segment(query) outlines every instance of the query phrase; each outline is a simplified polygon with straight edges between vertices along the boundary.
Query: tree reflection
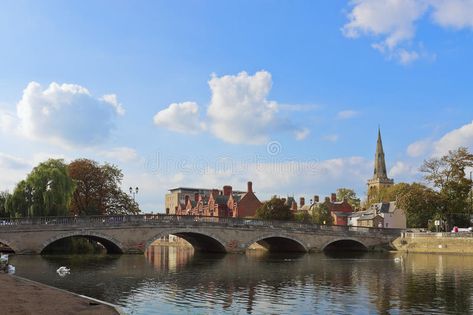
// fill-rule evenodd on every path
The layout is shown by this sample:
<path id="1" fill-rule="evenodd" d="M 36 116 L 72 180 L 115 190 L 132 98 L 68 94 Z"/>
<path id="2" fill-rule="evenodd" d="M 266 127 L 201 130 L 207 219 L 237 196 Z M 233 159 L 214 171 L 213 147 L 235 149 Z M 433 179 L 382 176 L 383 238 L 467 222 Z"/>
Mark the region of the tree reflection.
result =
<path id="1" fill-rule="evenodd" d="M 472 313 L 473 257 L 448 255 L 417 255 L 411 254 L 402 256 L 383 253 L 379 254 L 372 253 L 343 255 L 309 254 L 282 254 L 254 251 L 249 252 L 245 255 L 212 255 L 195 252 L 190 248 L 153 247 L 144 256 L 135 255 L 109 256 L 76 259 L 70 256 L 12 257 L 19 275 L 124 306 L 130 313 L 141 314 L 152 313 L 159 309 L 162 313 L 179 314 L 194 308 L 201 313 L 275 313 L 280 314 L 297 313 L 372 313 L 387 314 L 396 313 L 447 314 Z M 71 274 L 64 278 L 57 277 L 55 271 L 60 264 L 71 268 Z"/>

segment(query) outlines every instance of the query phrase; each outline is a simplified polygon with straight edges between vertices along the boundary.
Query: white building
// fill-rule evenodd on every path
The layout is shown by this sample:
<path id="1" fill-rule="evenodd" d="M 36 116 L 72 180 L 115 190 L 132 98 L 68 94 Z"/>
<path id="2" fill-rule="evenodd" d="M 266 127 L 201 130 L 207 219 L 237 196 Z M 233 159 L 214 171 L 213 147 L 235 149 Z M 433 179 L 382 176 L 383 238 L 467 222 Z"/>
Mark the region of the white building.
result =
<path id="1" fill-rule="evenodd" d="M 368 209 L 364 211 L 355 212 L 350 216 L 348 218 L 348 226 L 365 226 L 380 227 L 379 225 L 381 224 L 383 228 L 395 228 L 406 229 L 406 216 L 404 210 L 397 207 L 395 202 L 388 202 L 384 203 L 378 203 L 374 204 Z M 362 224 L 359 220 L 365 221 L 369 219 L 375 220 L 378 215 L 382 218 L 382 222 L 376 220 L 376 224 L 368 224 L 365 222 Z"/>

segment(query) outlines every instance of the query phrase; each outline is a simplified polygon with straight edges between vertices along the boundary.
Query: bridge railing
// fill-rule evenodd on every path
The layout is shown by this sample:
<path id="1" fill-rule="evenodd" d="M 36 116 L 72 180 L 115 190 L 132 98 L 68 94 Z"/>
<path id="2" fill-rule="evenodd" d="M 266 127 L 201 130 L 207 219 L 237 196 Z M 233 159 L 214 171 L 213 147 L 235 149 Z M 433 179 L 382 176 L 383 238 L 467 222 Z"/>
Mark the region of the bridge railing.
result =
<path id="1" fill-rule="evenodd" d="M 78 216 L 56 217 L 7 218 L 0 219 L 0 230 L 22 226 L 43 225 L 74 225 L 85 226 L 108 225 L 139 224 L 174 224 L 179 225 L 184 224 L 201 225 L 219 225 L 236 226 L 282 228 L 300 230 L 320 230 L 346 232 L 371 233 L 376 232 L 386 234 L 394 234 L 399 233 L 403 230 L 397 229 L 371 228 L 369 227 L 349 226 L 317 225 L 319 224 L 290 221 L 268 220 L 257 219 L 241 218 L 202 216 L 192 216 L 188 215 L 184 216 L 157 214 L 141 214 L 139 215 L 121 215 L 99 216 Z"/>

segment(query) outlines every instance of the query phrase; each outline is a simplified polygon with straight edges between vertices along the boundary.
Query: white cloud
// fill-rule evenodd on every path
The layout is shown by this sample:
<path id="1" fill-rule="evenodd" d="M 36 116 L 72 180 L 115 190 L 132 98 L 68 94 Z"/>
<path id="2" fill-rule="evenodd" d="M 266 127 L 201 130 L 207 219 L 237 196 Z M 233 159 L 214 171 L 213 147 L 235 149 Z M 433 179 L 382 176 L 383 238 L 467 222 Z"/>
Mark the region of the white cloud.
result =
<path id="1" fill-rule="evenodd" d="M 357 111 L 351 110 L 344 110 L 337 113 L 337 119 L 349 119 L 355 117 L 359 114 Z"/>
<path id="2" fill-rule="evenodd" d="M 136 150 L 128 147 L 115 147 L 117 148 L 113 148 L 106 151 L 102 151 L 98 152 L 98 155 L 108 159 L 110 159 L 122 162 L 128 162 L 136 160 L 138 157 Z"/>
<path id="3" fill-rule="evenodd" d="M 39 139 L 66 146 L 88 146 L 97 144 L 107 139 L 114 126 L 114 122 L 117 115 L 123 115 L 124 111 L 122 107 L 118 102 L 115 95 L 106 95 L 98 99 L 93 97 L 87 89 L 79 85 L 73 84 L 60 84 L 53 82 L 44 90 L 39 83 L 30 82 L 23 92 L 22 98 L 17 105 L 17 117 L 15 117 L 20 134 L 32 139 Z"/>
<path id="4" fill-rule="evenodd" d="M 402 64 L 406 65 L 412 62 L 417 60 L 420 56 L 418 52 L 414 51 L 408 51 L 405 49 L 399 49 L 397 53 L 398 53 L 399 62 Z"/>
<path id="5" fill-rule="evenodd" d="M 271 73 L 264 71 L 259 71 L 252 76 L 243 71 L 237 75 L 227 75 L 220 77 L 214 76 L 210 79 L 209 84 L 212 95 L 211 101 L 207 113 L 211 121 L 211 131 L 217 137 L 229 143 L 238 143 L 261 144 L 267 142 L 269 138 L 269 133 L 273 130 L 279 129 L 283 123 L 277 118 L 278 106 L 277 102 L 266 100 L 272 85 Z"/>
<path id="6" fill-rule="evenodd" d="M 285 131 L 293 132 L 296 140 L 301 140 L 308 136 L 309 129 L 296 126 L 289 120 L 279 115 L 279 106 L 277 102 L 266 99 L 272 87 L 271 73 L 264 71 L 258 71 L 253 76 L 243 71 L 236 75 L 226 75 L 219 77 L 213 74 L 208 83 L 212 94 L 205 118 L 207 124 L 202 123 L 199 116 L 199 106 L 194 102 L 174 103 L 154 116 L 154 123 L 159 126 L 174 131 L 184 133 L 197 133 L 207 129 L 216 137 L 226 142 L 236 144 L 262 144 L 267 143 L 272 132 Z M 294 111 L 303 111 L 316 109 L 315 105 L 290 105 L 284 104 L 284 109 Z"/>
<path id="7" fill-rule="evenodd" d="M 444 136 L 434 143 L 434 155 L 438 156 L 446 154 L 450 150 L 456 149 L 461 146 L 468 147 L 471 151 L 473 148 L 473 120 L 472 122 L 461 127 L 457 129 L 451 131 L 444 135 Z"/>
<path id="8" fill-rule="evenodd" d="M 348 15 L 349 22 L 342 28 L 344 35 L 351 38 L 356 38 L 362 35 L 372 35 L 383 38 L 383 40 L 374 44 L 374 47 L 382 52 L 386 52 L 390 54 L 398 54 L 396 48 L 402 43 L 412 39 L 415 34 L 415 21 L 419 19 L 424 13 L 428 7 L 424 1 L 418 0 L 388 0 L 384 1 L 376 0 L 352 0 L 353 9 Z M 408 58 L 405 56 L 413 56 L 413 51 L 403 57 L 406 62 Z"/>
<path id="9" fill-rule="evenodd" d="M 14 114 L 5 111 L 1 111 L 0 109 L 0 131 L 5 132 L 12 132 L 15 127 L 15 118 Z"/>
<path id="10" fill-rule="evenodd" d="M 423 140 L 420 140 L 413 143 L 408 146 L 407 150 L 407 154 L 411 157 L 418 157 L 422 156 L 426 154 L 431 150 L 432 142 L 431 140 L 427 139 Z"/>
<path id="11" fill-rule="evenodd" d="M 121 103 L 119 103 L 116 94 L 109 94 L 101 96 L 103 97 L 99 100 L 101 100 L 109 104 L 115 108 L 117 114 L 121 115 L 122 117 L 125 113 L 125 111 Z"/>
<path id="12" fill-rule="evenodd" d="M 0 191 L 7 190 L 12 191 L 17 183 L 22 179 L 25 178 L 27 173 L 31 171 L 32 165 L 27 160 L 0 152 Z"/>
<path id="13" fill-rule="evenodd" d="M 338 141 L 339 137 L 337 134 L 328 134 L 330 135 L 326 135 L 322 137 L 322 141 L 323 140 L 331 142 L 335 142 Z"/>
<path id="14" fill-rule="evenodd" d="M 401 179 L 408 178 L 410 181 L 414 177 L 419 174 L 418 170 L 418 166 L 412 165 L 404 161 L 397 161 L 392 167 L 389 171 L 389 177 L 397 179 L 398 182 L 400 178 Z"/>
<path id="15" fill-rule="evenodd" d="M 424 52 L 421 44 L 420 50 L 409 49 L 416 34 L 416 23 L 426 14 L 430 12 L 434 23 L 442 27 L 451 27 L 456 29 L 473 28 L 473 1 L 469 0 L 351 0 L 352 9 L 347 16 L 348 22 L 343 26 L 342 31 L 345 36 L 351 38 L 357 38 L 363 35 L 372 36 L 381 40 L 372 44 L 373 48 L 384 54 L 390 59 L 396 59 L 402 64 L 408 64 L 421 58 L 435 59 L 435 55 Z"/>
<path id="16" fill-rule="evenodd" d="M 473 1 L 469 0 L 430 0 L 434 8 L 432 15 L 433 18 L 436 23 L 444 27 L 451 27 L 456 29 L 469 28 L 473 28 Z"/>
<path id="17" fill-rule="evenodd" d="M 310 130 L 307 128 L 303 128 L 303 129 L 295 131 L 295 136 L 296 140 L 300 141 L 305 139 L 310 134 Z"/>
<path id="18" fill-rule="evenodd" d="M 199 108 L 196 102 L 184 102 L 182 103 L 174 103 L 170 104 L 167 108 L 160 111 L 154 116 L 154 123 L 158 126 L 174 131 L 182 133 L 188 133 L 193 134 L 198 133 L 205 130 L 205 124 L 200 121 L 199 112 Z"/>
<path id="19" fill-rule="evenodd" d="M 6 154 L 0 152 L 0 167 L 4 168 L 13 169 L 23 169 L 28 168 L 31 166 L 28 162 L 23 159 Z"/>

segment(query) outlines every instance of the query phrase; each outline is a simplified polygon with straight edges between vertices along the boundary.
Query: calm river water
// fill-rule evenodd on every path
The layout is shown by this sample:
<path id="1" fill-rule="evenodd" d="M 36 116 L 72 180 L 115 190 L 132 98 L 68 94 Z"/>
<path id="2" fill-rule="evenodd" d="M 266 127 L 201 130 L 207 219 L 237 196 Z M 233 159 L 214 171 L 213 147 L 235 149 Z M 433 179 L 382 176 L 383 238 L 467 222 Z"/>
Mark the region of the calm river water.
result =
<path id="1" fill-rule="evenodd" d="M 11 256 L 11 263 L 16 266 L 17 275 L 119 305 L 129 314 L 358 314 L 452 314 L 473 313 L 472 299 L 473 289 L 473 256 L 413 254 L 405 255 L 397 254 L 361 253 L 348 255 L 322 254 L 269 254 L 256 251 L 243 255 L 215 255 L 194 253 L 192 249 L 153 246 L 146 255 L 98 256 Z M 71 269 L 71 273 L 62 278 L 56 274 L 56 269 L 64 265 Z"/>

